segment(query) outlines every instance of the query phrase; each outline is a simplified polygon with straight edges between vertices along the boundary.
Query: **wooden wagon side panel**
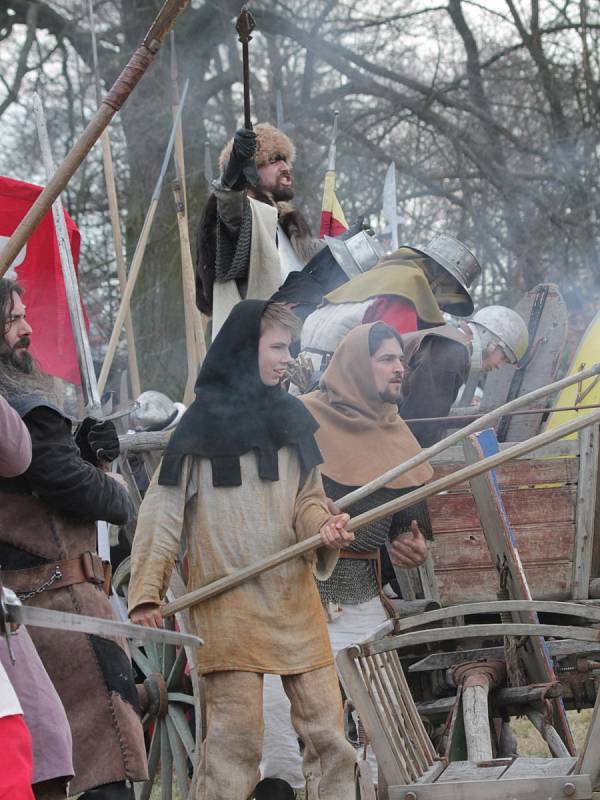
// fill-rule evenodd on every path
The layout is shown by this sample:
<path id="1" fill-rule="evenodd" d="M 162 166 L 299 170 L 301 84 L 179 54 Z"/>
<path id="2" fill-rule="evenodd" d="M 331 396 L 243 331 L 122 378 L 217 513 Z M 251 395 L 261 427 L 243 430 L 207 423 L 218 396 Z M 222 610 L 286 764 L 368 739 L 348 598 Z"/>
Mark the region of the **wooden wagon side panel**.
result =
<path id="1" fill-rule="evenodd" d="M 578 466 L 578 458 L 532 459 L 513 462 L 497 470 L 497 476 L 505 506 L 514 528 L 519 550 L 533 596 L 538 599 L 568 599 L 572 592 L 573 558 L 575 542 Z M 429 502 L 434 534 L 432 552 L 442 605 L 495 599 L 497 590 L 497 574 L 490 557 L 476 507 L 467 485 L 463 485 L 447 493 L 434 497 Z M 463 464 L 444 464 L 436 467 L 436 477 L 452 472 Z"/>

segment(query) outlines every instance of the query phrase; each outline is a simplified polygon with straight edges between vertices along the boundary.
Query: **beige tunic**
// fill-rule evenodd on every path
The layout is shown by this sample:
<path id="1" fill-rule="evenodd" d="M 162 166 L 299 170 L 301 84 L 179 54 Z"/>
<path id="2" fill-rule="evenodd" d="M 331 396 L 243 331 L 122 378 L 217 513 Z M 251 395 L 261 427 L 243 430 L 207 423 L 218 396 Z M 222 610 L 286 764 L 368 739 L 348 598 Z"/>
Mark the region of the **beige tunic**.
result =
<path id="1" fill-rule="evenodd" d="M 188 590 L 196 589 L 316 534 L 329 517 L 318 467 L 303 477 L 295 448 L 279 449 L 279 481 L 263 481 L 258 477 L 256 456 L 251 452 L 241 457 L 242 486 L 215 489 L 209 460 L 188 456 L 183 463 L 178 486 L 162 486 L 157 483 L 158 469 L 141 505 L 132 552 L 132 571 L 129 592 L 129 610 L 144 602 L 158 602 L 164 597 L 183 533 L 186 537 L 189 562 Z M 314 576 L 324 580 L 333 572 L 338 552 L 321 549 L 313 556 L 296 558 L 191 609 L 193 629 L 206 643 L 199 651 L 199 667 L 201 673 L 228 670 L 295 675 L 334 663 L 325 620 Z"/>

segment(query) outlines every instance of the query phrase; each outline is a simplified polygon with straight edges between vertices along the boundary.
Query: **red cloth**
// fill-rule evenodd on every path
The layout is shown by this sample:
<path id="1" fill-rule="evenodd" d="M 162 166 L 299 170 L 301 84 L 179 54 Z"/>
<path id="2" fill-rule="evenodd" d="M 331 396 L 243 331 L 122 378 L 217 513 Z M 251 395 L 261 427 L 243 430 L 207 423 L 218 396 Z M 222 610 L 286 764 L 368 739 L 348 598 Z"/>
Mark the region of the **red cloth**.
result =
<path id="1" fill-rule="evenodd" d="M 2 755 L 2 765 L 0 769 L 0 800 L 35 800 L 31 785 L 33 773 L 31 737 L 28 729 L 21 715 L 13 715 L 0 718 L 0 751 Z"/>
<path id="2" fill-rule="evenodd" d="M 65 291 L 59 254 L 51 210 L 49 210 L 26 243 L 25 250 L 15 260 L 18 281 L 25 290 L 23 300 L 27 308 L 27 318 L 33 329 L 30 351 L 44 372 L 80 385 L 80 378 Z M 42 190 L 42 187 L 0 176 L 0 244 L 12 234 Z M 80 244 L 79 232 L 69 215 L 64 212 L 74 262 L 77 269 Z"/>
<path id="3" fill-rule="evenodd" d="M 411 302 L 403 298 L 394 296 L 385 296 L 376 299 L 369 307 L 362 320 L 363 324 L 379 321 L 384 322 L 401 334 L 416 331 L 418 326 L 418 321 L 415 308 Z"/>

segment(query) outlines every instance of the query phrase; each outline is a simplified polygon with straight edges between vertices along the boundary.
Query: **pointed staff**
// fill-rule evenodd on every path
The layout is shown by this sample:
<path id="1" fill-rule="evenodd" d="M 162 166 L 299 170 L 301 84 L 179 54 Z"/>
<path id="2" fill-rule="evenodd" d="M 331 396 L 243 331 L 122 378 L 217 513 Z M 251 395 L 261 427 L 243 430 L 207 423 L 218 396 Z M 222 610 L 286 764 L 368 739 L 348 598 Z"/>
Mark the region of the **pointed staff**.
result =
<path id="1" fill-rule="evenodd" d="M 86 329 L 78 284 L 61 200 L 59 196 L 52 205 L 52 212 L 62 270 L 64 284 L 82 385 L 86 413 L 93 415 L 101 414 L 100 395 L 96 379 L 91 351 Z M 43 107 L 39 95 L 34 94 L 34 111 L 44 166 L 48 179 L 54 173 L 54 164 Z"/>
<path id="2" fill-rule="evenodd" d="M 495 468 L 508 461 L 519 457 L 588 426 L 600 423 L 600 410 L 585 417 L 577 419 L 514 445 L 494 455 L 477 462 L 352 518 L 346 526 L 346 530 L 353 531 L 396 513 L 410 506 Z M 244 582 L 297 557 L 304 555 L 322 546 L 320 534 L 316 535 L 285 549 L 250 566 L 239 570 L 198 589 L 188 593 L 161 608 L 161 614 L 166 617 L 204 601 L 233 588 Z"/>
<path id="3" fill-rule="evenodd" d="M 194 387 L 199 368 L 205 354 L 202 320 L 195 302 L 195 277 L 190 245 L 183 135 L 181 119 L 176 129 L 175 154 L 176 179 L 172 185 L 175 202 L 180 243 L 182 282 L 188 374 L 183 399 L 184 404 L 189 404 L 194 396 Z M 176 118 L 180 102 L 178 79 L 178 70 L 174 31 L 170 33 L 171 52 L 172 111 L 174 120 Z"/>
<path id="4" fill-rule="evenodd" d="M 108 207 L 113 237 L 117 272 L 121 293 L 124 292 L 127 278 L 120 223 L 109 131 L 107 127 L 101 135 L 103 165 L 107 192 Z M 134 398 L 140 397 L 141 389 L 133 326 L 129 309 L 125 321 L 129 374 L 132 393 Z M 93 6 L 93 0 L 88 0 L 88 5 L 92 43 L 92 52 L 97 104 L 101 105 L 101 88 L 98 63 L 97 47 Z"/>
<path id="5" fill-rule="evenodd" d="M 174 148 L 176 129 L 180 119 L 189 85 L 189 79 L 185 85 L 175 121 L 173 125 L 159 175 L 157 179 L 151 200 L 136 247 L 125 287 L 111 336 L 98 382 L 100 392 L 103 391 L 119 340 L 121 329 L 128 311 L 131 298 L 140 269 L 160 197 L 163 180 Z"/>
<path id="6" fill-rule="evenodd" d="M 249 43 L 252 39 L 251 35 L 255 27 L 255 21 L 247 7 L 245 5 L 241 11 L 236 24 L 236 29 L 239 36 L 239 40 L 242 44 L 243 70 L 244 110 L 244 127 L 248 130 L 253 130 L 251 119 L 250 106 L 250 79 L 249 56 Z"/>
<path id="7" fill-rule="evenodd" d="M 111 120 L 120 109 L 146 71 L 158 52 L 165 36 L 173 26 L 177 18 L 188 4 L 190 0 L 166 0 L 140 46 L 135 51 L 128 63 L 79 138 L 73 146 L 53 176 L 0 252 L 0 279 L 5 273 L 25 243 L 71 178 Z"/>

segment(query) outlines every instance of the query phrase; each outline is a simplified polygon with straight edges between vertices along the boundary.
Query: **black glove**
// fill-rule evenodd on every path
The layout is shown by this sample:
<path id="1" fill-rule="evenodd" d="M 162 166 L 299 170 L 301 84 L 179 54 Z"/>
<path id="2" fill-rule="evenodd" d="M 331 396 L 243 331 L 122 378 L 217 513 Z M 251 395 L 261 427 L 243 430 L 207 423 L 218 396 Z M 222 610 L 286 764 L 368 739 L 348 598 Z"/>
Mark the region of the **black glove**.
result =
<path id="1" fill-rule="evenodd" d="M 246 184 L 257 185 L 259 178 L 255 161 L 256 145 L 256 132 L 241 128 L 234 133 L 232 152 L 221 177 L 221 185 L 236 190 L 241 190 Z"/>
<path id="2" fill-rule="evenodd" d="M 97 466 L 110 462 L 117 458 L 120 452 L 118 436 L 114 424 L 109 420 L 99 421 L 90 417 L 83 420 L 75 434 L 75 442 L 79 448 L 83 459 Z"/>

